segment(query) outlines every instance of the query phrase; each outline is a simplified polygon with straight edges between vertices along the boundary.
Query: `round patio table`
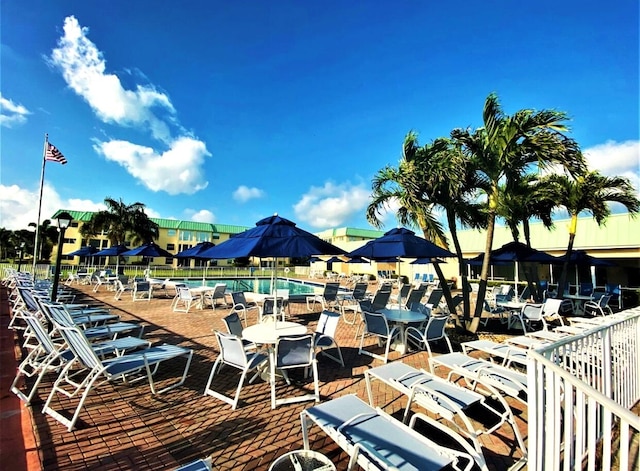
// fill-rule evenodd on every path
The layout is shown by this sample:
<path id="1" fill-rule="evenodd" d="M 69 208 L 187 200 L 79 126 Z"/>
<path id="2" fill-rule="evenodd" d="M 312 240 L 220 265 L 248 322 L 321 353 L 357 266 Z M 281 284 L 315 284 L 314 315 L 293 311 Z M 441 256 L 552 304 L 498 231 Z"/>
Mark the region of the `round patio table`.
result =
<path id="1" fill-rule="evenodd" d="M 378 310 L 379 314 L 383 314 L 388 321 L 398 325 L 400 332 L 400 339 L 395 341 L 392 345 L 393 349 L 403 354 L 407 352 L 408 348 L 405 342 L 405 328 L 408 323 L 417 323 L 425 321 L 427 319 L 427 315 L 421 312 L 402 309 L 385 309 L 387 308 Z"/>
<path id="2" fill-rule="evenodd" d="M 336 471 L 335 465 L 324 455 L 318 452 L 311 450 L 297 450 L 287 453 L 281 456 L 273 462 L 269 468 L 269 471 Z"/>

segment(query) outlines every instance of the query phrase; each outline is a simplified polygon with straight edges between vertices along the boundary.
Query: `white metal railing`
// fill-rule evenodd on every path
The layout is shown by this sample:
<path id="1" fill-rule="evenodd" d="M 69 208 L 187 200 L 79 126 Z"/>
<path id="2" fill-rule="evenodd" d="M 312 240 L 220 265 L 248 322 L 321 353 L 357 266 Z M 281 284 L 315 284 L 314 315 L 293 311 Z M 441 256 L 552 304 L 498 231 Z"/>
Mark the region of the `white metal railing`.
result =
<path id="1" fill-rule="evenodd" d="M 609 316 L 603 324 L 595 326 L 579 335 L 572 336 L 531 352 L 528 361 L 528 425 L 529 429 L 528 444 L 529 470 L 618 470 L 640 469 L 640 464 L 630 462 L 635 458 L 629 454 L 633 447 L 638 447 L 637 436 L 640 431 L 640 418 L 629 409 L 640 400 L 640 307 Z M 636 433 L 636 443 L 632 445 L 631 436 Z"/>

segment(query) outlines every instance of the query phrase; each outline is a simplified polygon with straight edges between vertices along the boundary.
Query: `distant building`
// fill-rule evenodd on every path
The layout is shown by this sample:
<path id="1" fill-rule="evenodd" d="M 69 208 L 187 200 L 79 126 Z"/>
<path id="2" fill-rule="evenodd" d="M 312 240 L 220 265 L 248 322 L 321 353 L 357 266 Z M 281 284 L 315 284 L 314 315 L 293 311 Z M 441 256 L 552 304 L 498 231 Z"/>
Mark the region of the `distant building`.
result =
<path id="1" fill-rule="evenodd" d="M 159 237 L 155 242 L 161 247 L 171 253 L 176 254 L 201 242 L 208 241 L 217 244 L 226 240 L 232 235 L 243 232 L 250 227 L 242 226 L 205 223 L 189 221 L 182 221 L 173 219 L 149 218 L 159 226 Z M 79 231 L 83 224 L 89 221 L 94 213 L 77 211 L 60 210 L 50 219 L 54 220 L 59 212 L 66 211 L 74 218 L 71 226 L 65 231 L 64 253 L 70 253 L 86 245 L 90 245 L 102 250 L 110 246 L 110 242 L 104 234 L 92 237 L 88 240 L 83 239 Z M 174 258 L 161 258 L 151 259 L 151 265 L 162 265 L 175 266 L 179 263 L 195 266 L 206 262 L 193 260 L 179 261 Z M 79 257 L 63 256 L 63 264 L 68 265 L 75 265 L 84 264 L 85 260 Z M 232 264 L 233 260 L 220 260 L 216 263 L 223 266 Z M 134 247 L 128 240 L 125 245 L 133 249 Z M 52 253 L 56 253 L 56 247 Z"/>

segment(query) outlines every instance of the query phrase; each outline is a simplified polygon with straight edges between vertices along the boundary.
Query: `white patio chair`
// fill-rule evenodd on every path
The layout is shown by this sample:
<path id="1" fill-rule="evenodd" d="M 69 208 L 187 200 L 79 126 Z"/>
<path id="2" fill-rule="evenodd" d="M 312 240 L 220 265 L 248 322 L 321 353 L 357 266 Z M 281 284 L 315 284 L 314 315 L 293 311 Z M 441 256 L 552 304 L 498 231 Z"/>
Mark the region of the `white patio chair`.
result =
<path id="1" fill-rule="evenodd" d="M 237 337 L 241 338 L 245 350 L 253 351 L 257 351 L 257 346 L 255 343 L 242 338 L 243 325 L 240 317 L 237 311 L 233 310 L 227 315 L 223 319 L 223 321 L 227 327 L 228 333 Z"/>
<path id="2" fill-rule="evenodd" d="M 57 329 L 73 353 L 74 357 L 62 370 L 51 391 L 44 406 L 43 411 L 67 427 L 68 431 L 72 431 L 81 411 L 85 401 L 93 388 L 110 381 L 117 380 L 122 380 L 127 383 L 144 379 L 148 380 L 152 394 L 161 394 L 184 384 L 194 351 L 182 347 L 170 345 L 162 345 L 104 360 L 98 357 L 96 353 L 80 328 L 76 326 L 67 327 L 62 325 L 57 325 Z M 179 357 L 186 357 L 186 365 L 179 380 L 157 391 L 153 376 L 162 362 Z M 79 402 L 70 420 L 53 408 L 52 404 L 58 393 L 68 398 L 79 397 Z M 73 374 L 72 369 L 76 364 L 85 369 L 86 375 L 80 380 Z M 139 375 L 132 380 L 132 375 Z"/>
<path id="3" fill-rule="evenodd" d="M 338 300 L 338 295 L 340 284 L 328 282 L 326 283 L 322 294 L 319 294 L 311 296 L 307 296 L 306 299 L 307 309 L 312 312 L 315 308 L 316 303 L 320 303 L 323 310 L 328 309 L 336 304 Z"/>
<path id="4" fill-rule="evenodd" d="M 423 345 L 431 358 L 431 354 L 430 342 L 445 339 L 449 352 L 453 351 L 451 344 L 445 329 L 451 315 L 436 315 L 434 314 L 430 315 L 424 328 L 419 328 L 412 326 L 407 327 L 405 331 L 405 337 L 404 341 L 405 345 L 409 345 L 409 342 L 421 348 Z"/>
<path id="5" fill-rule="evenodd" d="M 222 300 L 222 303 L 227 307 L 226 297 L 226 293 L 227 285 L 224 283 L 218 283 L 214 286 L 214 290 L 212 292 L 208 292 L 204 294 L 204 298 L 205 302 L 209 302 L 214 310 L 215 310 L 218 300 Z"/>
<path id="6" fill-rule="evenodd" d="M 138 301 L 143 300 L 150 301 L 152 296 L 152 287 L 150 281 L 134 281 L 132 292 L 132 301 Z"/>
<path id="7" fill-rule="evenodd" d="M 341 314 L 331 311 L 326 310 L 321 313 L 315 332 L 314 341 L 314 346 L 317 353 L 321 353 L 344 367 L 344 362 L 341 350 L 335 339 L 335 334 Z M 331 348 L 335 348 L 338 355 L 337 357 L 326 352 Z"/>
<path id="8" fill-rule="evenodd" d="M 274 360 L 270 364 L 271 402 L 271 408 L 274 409 L 279 405 L 312 400 L 316 402 L 320 401 L 318 378 L 317 362 L 315 357 L 314 340 L 312 333 L 296 336 L 280 337 L 277 342 L 275 347 Z M 306 379 L 308 370 L 311 367 L 314 389 L 314 393 L 278 399 L 276 397 L 276 371 L 280 372 L 289 385 L 288 370 L 304 368 Z"/>
<path id="9" fill-rule="evenodd" d="M 351 293 L 348 293 L 342 296 L 341 300 L 340 307 L 344 321 L 348 324 L 353 324 L 356 322 L 360 308 L 360 302 L 364 300 L 366 297 L 368 286 L 368 282 L 357 282 L 354 287 Z M 348 317 L 347 311 L 353 311 L 353 317 Z"/>
<path id="10" fill-rule="evenodd" d="M 133 287 L 129 285 L 125 285 L 120 279 L 116 280 L 115 281 L 115 288 L 114 299 L 119 300 L 121 299 L 122 295 L 126 292 L 131 292 L 133 289 Z"/>
<path id="11" fill-rule="evenodd" d="M 362 355 L 367 355 L 381 360 L 387 363 L 391 342 L 400 335 L 400 329 L 396 326 L 390 328 L 384 315 L 382 314 L 363 311 L 364 327 L 362 334 L 358 353 Z M 384 343 L 385 352 L 383 356 L 364 349 L 364 339 L 374 337 L 379 342 Z"/>
<path id="12" fill-rule="evenodd" d="M 247 301 L 244 292 L 241 291 L 231 292 L 231 294 L 233 305 L 232 309 L 242 316 L 244 322 L 247 323 L 247 314 L 253 311 L 256 311 L 258 318 L 260 315 L 260 306 L 256 303 Z"/>
<path id="13" fill-rule="evenodd" d="M 204 391 L 204 395 L 209 395 L 225 402 L 231 405 L 234 411 L 237 407 L 240 393 L 246 377 L 249 372 L 256 370 L 256 374 L 251 378 L 249 382 L 253 382 L 258 375 L 258 368 L 268 360 L 268 356 L 264 353 L 260 352 L 251 352 L 246 350 L 241 339 L 237 336 L 216 331 L 216 337 L 219 344 L 220 352 L 213 366 Z M 240 370 L 242 373 L 234 396 L 230 397 L 213 389 L 212 384 L 214 377 L 221 369 L 224 364 Z"/>
<path id="14" fill-rule="evenodd" d="M 193 303 L 197 301 L 187 286 L 178 286 L 176 288 L 177 292 L 174 304 L 173 305 L 173 312 L 183 312 L 188 313 Z"/>
<path id="15" fill-rule="evenodd" d="M 584 311 L 586 315 L 596 316 L 597 315 L 604 316 L 608 314 L 614 314 L 609 304 L 611 299 L 611 295 L 603 295 L 597 300 L 589 301 L 585 302 L 584 307 Z"/>

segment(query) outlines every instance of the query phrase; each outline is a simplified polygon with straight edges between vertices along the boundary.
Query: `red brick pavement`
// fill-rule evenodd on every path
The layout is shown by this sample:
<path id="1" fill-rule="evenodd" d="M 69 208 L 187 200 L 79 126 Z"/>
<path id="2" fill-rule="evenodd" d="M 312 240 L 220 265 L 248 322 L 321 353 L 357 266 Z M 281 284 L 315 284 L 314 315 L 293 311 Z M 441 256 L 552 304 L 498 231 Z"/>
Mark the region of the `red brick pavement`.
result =
<path id="1" fill-rule="evenodd" d="M 299 413 L 312 402 L 285 405 L 271 411 L 269 385 L 261 380 L 243 387 L 238 411 L 234 411 L 226 404 L 202 393 L 218 351 L 213 329 L 225 330 L 222 318 L 229 310 L 222 308 L 201 310 L 193 309 L 188 314 L 171 312 L 169 298 L 156 297 L 150 301 L 132 301 L 126 294 L 121 301 L 114 300 L 113 293 L 103 290 L 96 294 L 81 285 L 78 296 L 106 303 L 125 320 L 136 320 L 145 323 L 145 337 L 156 343 L 171 343 L 194 349 L 194 356 L 187 380 L 183 386 L 159 396 L 152 395 L 147 384 L 143 382 L 134 385 L 106 384 L 89 396 L 75 430 L 71 431 L 40 411 L 54 377 L 46 378 L 39 388 L 39 399 L 22 411 L 27 424 L 31 421 L 38 456 L 43 470 L 147 470 L 170 469 L 202 457 L 211 456 L 217 470 L 267 470 L 271 462 L 282 454 L 302 447 Z M 355 326 L 340 322 L 336 336 L 347 366 L 343 368 L 331 360 L 319 357 L 320 397 L 325 401 L 345 394 L 354 393 L 367 400 L 363 371 L 382 362 L 357 354 L 358 343 L 354 340 Z M 519 450 L 512 453 L 513 435 L 509 427 L 504 424 L 497 433 L 480 438 L 490 469 L 504 470 L 522 456 Z M 336 445 L 316 428 L 312 428 L 310 436 L 312 449 L 324 453 L 341 469 L 345 469 L 348 458 Z M 390 413 L 402 411 L 404 400 L 388 387 L 378 385 L 374 389 L 377 403 Z M 304 303 L 292 303 L 291 319 L 314 328 L 320 312 L 308 312 Z M 391 360 L 399 359 L 413 366 L 428 368 L 426 352 L 414 352 L 403 355 L 392 351 Z M 181 370 L 183 363 L 182 358 L 160 369 L 157 375 L 159 384 L 171 381 Z M 230 394 L 237 384 L 238 376 L 230 368 L 228 377 L 222 376 L 214 383 L 217 389 L 225 388 Z M 311 391 L 312 384 L 279 385 L 278 390 L 285 394 L 301 394 L 299 387 Z M 513 403 L 521 432 L 526 438 L 526 412 L 521 405 Z M 6 434 L 4 399 L 10 395 L 3 384 L 3 404 L 2 431 Z M 28 466 L 25 461 L 9 469 L 41 469 L 36 465 Z M 1 345 L 3 354 L 16 350 L 5 342 Z M 3 439 L 0 444 L 4 458 L 8 443 Z M 57 400 L 56 409 L 71 403 Z M 31 445 L 25 443 L 20 452 L 30 451 Z"/>

